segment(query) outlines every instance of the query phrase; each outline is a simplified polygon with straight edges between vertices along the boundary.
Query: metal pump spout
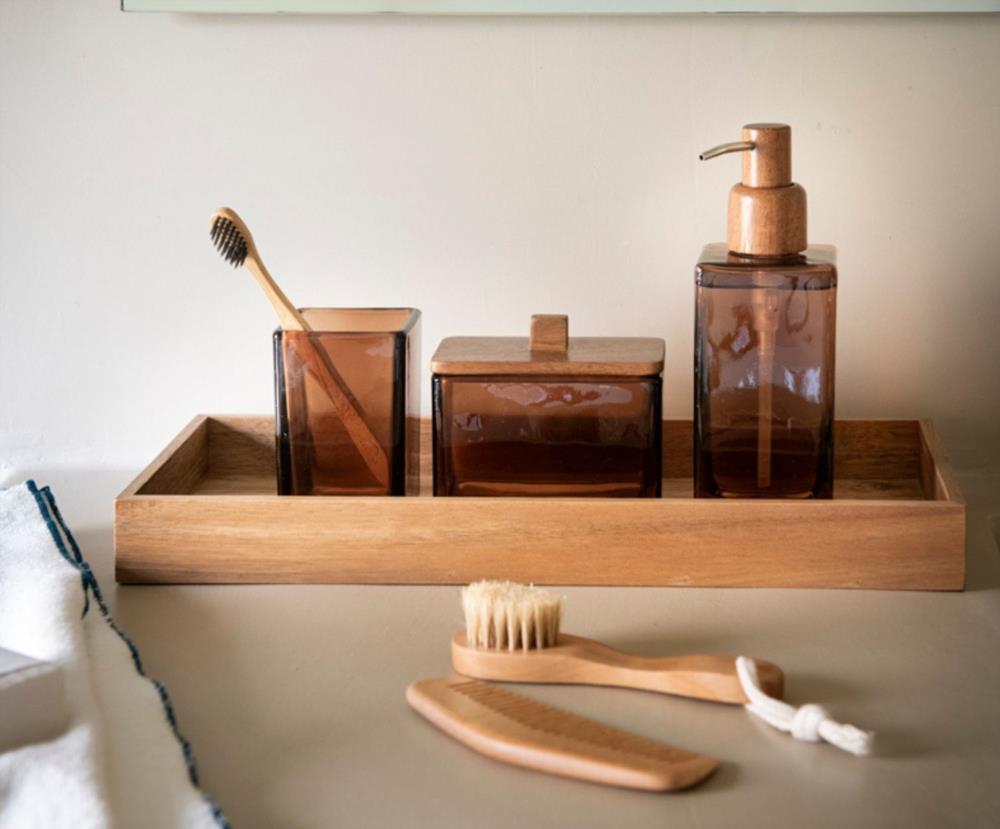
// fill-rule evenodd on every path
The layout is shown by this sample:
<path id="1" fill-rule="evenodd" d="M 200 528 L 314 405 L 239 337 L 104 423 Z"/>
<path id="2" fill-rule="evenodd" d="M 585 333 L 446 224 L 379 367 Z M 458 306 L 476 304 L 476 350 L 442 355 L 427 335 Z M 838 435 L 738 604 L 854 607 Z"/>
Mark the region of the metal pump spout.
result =
<path id="1" fill-rule="evenodd" d="M 738 152 L 753 150 L 757 147 L 755 142 L 739 141 L 741 142 L 732 142 L 721 144 L 703 152 L 699 156 L 699 160 L 708 160 L 727 153 Z"/>

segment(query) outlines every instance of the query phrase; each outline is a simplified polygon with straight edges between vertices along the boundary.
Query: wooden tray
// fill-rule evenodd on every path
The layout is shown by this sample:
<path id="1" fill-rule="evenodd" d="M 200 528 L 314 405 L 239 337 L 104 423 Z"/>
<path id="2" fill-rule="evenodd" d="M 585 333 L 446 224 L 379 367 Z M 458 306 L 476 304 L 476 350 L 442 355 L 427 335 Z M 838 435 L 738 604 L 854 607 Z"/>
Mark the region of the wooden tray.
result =
<path id="1" fill-rule="evenodd" d="M 576 499 L 385 497 L 280 497 L 275 494 L 273 419 L 266 416 L 198 416 L 115 500 L 116 578 L 122 583 L 464 583 L 487 577 L 540 584 L 801 587 L 962 590 L 965 567 L 965 504 L 930 422 L 905 420 L 849 420 L 837 422 L 835 498 L 827 501 L 692 499 L 691 421 L 664 420 L 664 499 Z M 430 493 L 430 427 L 425 421 L 422 444 L 423 493 Z"/>

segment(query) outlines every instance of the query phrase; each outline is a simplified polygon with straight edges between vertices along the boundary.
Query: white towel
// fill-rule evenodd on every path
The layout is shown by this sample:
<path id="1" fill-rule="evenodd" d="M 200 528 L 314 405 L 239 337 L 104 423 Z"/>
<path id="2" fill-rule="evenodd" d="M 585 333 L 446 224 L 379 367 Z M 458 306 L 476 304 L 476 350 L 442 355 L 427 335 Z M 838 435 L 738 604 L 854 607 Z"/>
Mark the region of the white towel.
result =
<path id="1" fill-rule="evenodd" d="M 147 829 L 199 828 L 215 829 L 228 826 L 223 814 L 200 792 L 190 748 L 178 732 L 165 689 L 144 675 L 137 650 L 111 620 L 93 575 L 61 517 L 50 492 L 30 482 L 0 492 L 0 646 L 62 666 L 71 718 L 68 729 L 56 739 L 24 746 L 0 754 L 0 829 L 143 827 Z"/>

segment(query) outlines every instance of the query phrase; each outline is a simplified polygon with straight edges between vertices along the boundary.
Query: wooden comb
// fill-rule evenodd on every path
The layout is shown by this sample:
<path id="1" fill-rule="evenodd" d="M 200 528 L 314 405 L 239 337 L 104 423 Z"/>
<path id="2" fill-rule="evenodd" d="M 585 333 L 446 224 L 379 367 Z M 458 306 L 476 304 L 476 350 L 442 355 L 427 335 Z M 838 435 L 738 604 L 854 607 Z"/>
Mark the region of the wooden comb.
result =
<path id="1" fill-rule="evenodd" d="M 659 743 L 544 704 L 493 685 L 453 675 L 415 682 L 407 688 L 406 699 L 412 707 L 440 729 L 479 753 L 507 763 L 566 777 L 621 787 L 654 791 L 674 791 L 694 786 L 718 768 L 718 760 Z"/>

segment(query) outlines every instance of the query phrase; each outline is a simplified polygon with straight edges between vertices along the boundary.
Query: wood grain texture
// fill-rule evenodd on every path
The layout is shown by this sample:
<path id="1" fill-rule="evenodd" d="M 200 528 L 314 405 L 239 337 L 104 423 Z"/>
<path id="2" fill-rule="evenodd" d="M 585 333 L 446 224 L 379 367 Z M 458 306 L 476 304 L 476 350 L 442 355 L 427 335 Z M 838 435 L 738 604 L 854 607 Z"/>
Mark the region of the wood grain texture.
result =
<path id="1" fill-rule="evenodd" d="M 747 256 L 772 257 L 787 256 L 807 249 L 806 205 L 806 191 L 798 184 L 773 188 L 758 188 L 735 184 L 730 191 L 729 198 L 727 232 L 727 245 L 731 252 Z"/>
<path id="2" fill-rule="evenodd" d="M 659 375 L 663 370 L 664 340 L 655 338 L 569 337 L 567 351 L 532 350 L 530 337 L 448 337 L 443 340 L 432 358 L 431 369 L 435 374 L 480 376 L 489 375 L 545 376 L 640 377 Z"/>
<path id="3" fill-rule="evenodd" d="M 544 351 L 564 354 L 568 348 L 568 315 L 537 314 L 532 316 L 531 320 L 530 339 L 529 347 L 531 351 Z"/>
<path id="4" fill-rule="evenodd" d="M 115 502 L 116 573 L 119 581 L 137 583 L 466 583 L 485 578 L 549 584 L 816 587 L 957 590 L 963 587 L 965 567 L 965 504 L 953 496 L 958 488 L 933 432 L 912 421 L 838 421 L 837 431 L 855 479 L 839 481 L 833 501 L 692 499 L 684 462 L 666 466 L 665 493 L 681 496 L 658 499 L 324 498 L 274 496 L 273 421 L 265 416 L 197 418 Z M 665 453 L 690 451 L 690 422 L 665 421 Z M 193 485 L 180 472 L 197 448 L 208 455 L 201 481 Z M 921 496 L 924 481 L 935 481 L 932 497 Z"/>
<path id="5" fill-rule="evenodd" d="M 791 153 L 791 130 L 788 125 L 771 123 L 745 124 L 742 133 L 742 141 L 754 144 L 754 149 L 742 152 L 743 169 L 741 182 L 730 190 L 727 230 L 727 242 L 730 251 L 744 255 L 775 256 L 792 254 L 805 250 L 807 246 L 807 201 L 805 189 L 792 181 Z"/>
<path id="6" fill-rule="evenodd" d="M 461 677 L 452 676 L 413 683 L 406 691 L 407 702 L 418 712 L 441 730 L 480 753 L 503 762 L 546 773 L 614 786 L 654 791 L 670 791 L 688 788 L 709 776 L 719 766 L 716 760 L 659 743 L 544 704 L 499 687 Z"/>
<path id="7" fill-rule="evenodd" d="M 276 436 L 273 420 L 266 418 L 249 422 L 241 416 L 214 415 L 208 420 L 207 441 L 208 468 L 215 478 L 235 478 L 266 475 L 269 481 L 264 491 L 276 492 L 275 469 Z"/>
<path id="8" fill-rule="evenodd" d="M 747 704 L 749 700 L 744 693 L 736 671 L 736 655 L 700 654 L 652 658 L 627 654 L 593 640 L 561 633 L 556 644 L 550 647 L 508 651 L 470 646 L 464 631 L 453 635 L 451 646 L 453 668 L 459 674 L 480 679 L 511 682 L 596 685 L 630 688 L 730 704 Z M 780 667 L 768 661 L 755 660 L 761 685 L 766 694 L 779 699 L 783 696 L 784 678 Z"/>
<path id="9" fill-rule="evenodd" d="M 774 188 L 792 185 L 792 155 L 791 129 L 788 125 L 776 123 L 754 123 L 745 125 L 742 130 L 742 141 L 754 144 L 754 150 L 742 152 L 742 174 L 741 183 L 747 187 L 762 188 Z"/>
<path id="10" fill-rule="evenodd" d="M 920 450 L 920 464 L 921 480 L 925 497 L 940 501 L 949 501 L 964 504 L 964 499 L 954 471 L 931 421 L 925 419 L 919 422 Z"/>
<path id="11" fill-rule="evenodd" d="M 209 463 L 209 429 L 214 419 L 199 414 L 156 456 L 153 461 L 130 482 L 118 498 L 130 497 L 141 491 L 144 495 L 190 493 L 207 474 Z"/>

